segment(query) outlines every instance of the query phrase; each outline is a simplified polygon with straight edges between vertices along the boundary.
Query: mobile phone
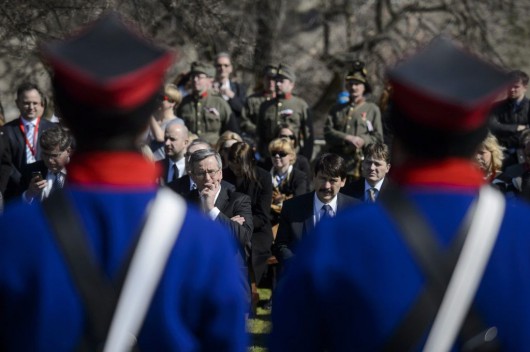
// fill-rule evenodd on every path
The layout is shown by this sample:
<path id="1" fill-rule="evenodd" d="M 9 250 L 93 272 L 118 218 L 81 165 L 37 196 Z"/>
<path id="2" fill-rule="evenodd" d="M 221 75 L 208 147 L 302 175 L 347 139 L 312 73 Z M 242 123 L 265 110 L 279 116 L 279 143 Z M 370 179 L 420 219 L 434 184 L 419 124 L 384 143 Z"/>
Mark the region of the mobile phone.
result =
<path id="1" fill-rule="evenodd" d="M 32 173 L 32 178 L 33 180 L 36 176 L 37 178 L 37 182 L 42 180 L 43 179 L 42 174 L 40 171 L 35 171 L 33 172 Z"/>

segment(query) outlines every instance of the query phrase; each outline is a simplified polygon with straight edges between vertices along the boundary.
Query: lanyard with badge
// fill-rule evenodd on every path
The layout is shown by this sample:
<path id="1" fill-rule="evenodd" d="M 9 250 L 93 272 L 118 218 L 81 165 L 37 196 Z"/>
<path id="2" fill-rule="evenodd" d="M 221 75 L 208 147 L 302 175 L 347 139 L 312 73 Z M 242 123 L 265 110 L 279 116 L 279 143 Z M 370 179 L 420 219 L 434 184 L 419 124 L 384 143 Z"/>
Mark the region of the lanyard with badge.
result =
<path id="1" fill-rule="evenodd" d="M 40 123 L 40 117 L 38 117 L 37 120 L 33 136 L 33 143 L 32 143 L 28 140 L 27 135 L 21 118 L 19 127 L 21 131 L 24 136 L 25 142 L 26 144 L 30 150 L 31 153 L 35 158 L 36 154 L 36 145 L 37 143 L 38 131 Z"/>

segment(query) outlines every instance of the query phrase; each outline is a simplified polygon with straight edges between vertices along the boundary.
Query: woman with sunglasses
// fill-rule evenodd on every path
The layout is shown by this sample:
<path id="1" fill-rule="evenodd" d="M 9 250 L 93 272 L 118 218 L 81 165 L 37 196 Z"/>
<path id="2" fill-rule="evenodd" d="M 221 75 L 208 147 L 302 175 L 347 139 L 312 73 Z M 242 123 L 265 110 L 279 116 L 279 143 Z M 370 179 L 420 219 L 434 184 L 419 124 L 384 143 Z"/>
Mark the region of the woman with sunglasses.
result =
<path id="1" fill-rule="evenodd" d="M 182 100 L 182 96 L 178 88 L 173 84 L 165 84 L 163 94 L 160 94 L 159 99 L 159 104 L 150 120 L 146 140 L 146 144 L 151 148 L 156 162 L 165 158 L 164 141 L 165 128 L 170 121 L 177 119 L 184 125 L 184 121 L 175 115 L 175 110 Z"/>
<path id="2" fill-rule="evenodd" d="M 282 138 L 288 140 L 296 153 L 296 159 L 292 167 L 304 172 L 306 174 L 308 182 L 308 187 L 307 191 L 309 191 L 312 184 L 311 183 L 312 176 L 310 164 L 308 159 L 303 155 L 298 152 L 298 142 L 294 131 L 290 128 L 289 124 L 283 123 L 278 126 L 278 128 L 275 137 L 278 138 Z M 272 166 L 272 162 L 271 158 L 266 158 L 261 161 L 260 166 L 266 170 L 270 170 Z"/>
<path id="3" fill-rule="evenodd" d="M 272 168 L 270 172 L 272 179 L 273 188 L 272 197 L 272 221 L 273 227 L 278 224 L 279 216 L 283 202 L 287 199 L 306 193 L 308 189 L 308 179 L 306 174 L 302 171 L 293 167 L 297 157 L 296 153 L 292 145 L 288 139 L 278 138 L 270 142 L 269 147 L 272 163 Z"/>

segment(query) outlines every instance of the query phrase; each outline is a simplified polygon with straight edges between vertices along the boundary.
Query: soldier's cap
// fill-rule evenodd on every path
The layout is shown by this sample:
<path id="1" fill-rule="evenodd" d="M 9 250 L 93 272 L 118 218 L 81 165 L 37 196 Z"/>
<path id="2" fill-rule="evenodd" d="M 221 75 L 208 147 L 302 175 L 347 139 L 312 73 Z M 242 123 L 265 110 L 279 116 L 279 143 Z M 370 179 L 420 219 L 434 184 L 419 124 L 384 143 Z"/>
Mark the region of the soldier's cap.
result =
<path id="1" fill-rule="evenodd" d="M 202 73 L 209 77 L 215 77 L 216 73 L 216 71 L 213 65 L 204 62 L 198 61 L 196 61 L 191 64 L 191 68 L 190 70 L 191 74 Z"/>
<path id="2" fill-rule="evenodd" d="M 293 69 L 290 67 L 284 64 L 279 64 L 279 66 L 277 68 L 277 72 L 276 76 L 285 78 L 291 81 L 291 82 L 295 82 L 296 80 L 296 76 Z"/>
<path id="3" fill-rule="evenodd" d="M 61 41 L 55 41 L 41 45 L 41 51 L 44 58 L 54 71 L 54 79 L 56 83 L 64 88 L 72 99 L 93 107 L 123 110 L 133 109 L 147 101 L 158 92 L 164 80 L 166 70 L 173 61 L 174 54 L 167 50 L 156 46 L 141 36 L 137 31 L 127 24 L 123 20 L 116 12 L 111 12 L 102 16 L 83 30 L 72 37 Z"/>
<path id="4" fill-rule="evenodd" d="M 365 67 L 365 63 L 359 60 L 355 60 L 352 64 L 345 77 L 345 80 L 350 81 L 356 81 L 361 83 L 365 85 L 365 93 L 371 93 L 371 86 L 367 79 L 367 71 Z"/>
<path id="5" fill-rule="evenodd" d="M 483 127 L 488 121 L 488 114 L 496 98 L 510 83 L 511 79 L 507 73 L 464 50 L 451 40 L 445 37 L 437 37 L 425 48 L 418 53 L 388 72 L 388 77 L 393 89 L 392 101 L 395 106 L 406 118 L 426 127 L 453 132 L 468 132 Z"/>
<path id="6" fill-rule="evenodd" d="M 264 67 L 263 72 L 263 76 L 265 76 L 273 78 L 276 76 L 277 72 L 277 67 L 273 64 L 268 64 Z"/>

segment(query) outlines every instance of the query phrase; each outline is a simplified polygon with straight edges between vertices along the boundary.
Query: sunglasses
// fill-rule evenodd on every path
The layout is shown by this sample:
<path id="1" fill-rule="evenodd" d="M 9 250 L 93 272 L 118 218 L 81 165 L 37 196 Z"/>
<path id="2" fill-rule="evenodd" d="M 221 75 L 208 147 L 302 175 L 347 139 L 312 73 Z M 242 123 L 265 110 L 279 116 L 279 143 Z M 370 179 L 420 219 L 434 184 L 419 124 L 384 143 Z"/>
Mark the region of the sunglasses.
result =
<path id="1" fill-rule="evenodd" d="M 162 95 L 158 97 L 159 101 L 168 101 L 170 103 L 175 103 L 175 100 L 172 99 L 165 95 Z"/>
<path id="2" fill-rule="evenodd" d="M 224 68 L 229 67 L 230 67 L 230 64 L 217 64 L 214 66 L 219 67 L 226 67 Z"/>
<path id="3" fill-rule="evenodd" d="M 275 151 L 271 152 L 271 154 L 272 157 L 277 157 L 282 158 L 288 155 L 289 154 L 282 151 Z"/>
<path id="4" fill-rule="evenodd" d="M 280 135 L 279 138 L 284 138 L 294 140 L 295 138 L 295 136 L 293 135 Z"/>

